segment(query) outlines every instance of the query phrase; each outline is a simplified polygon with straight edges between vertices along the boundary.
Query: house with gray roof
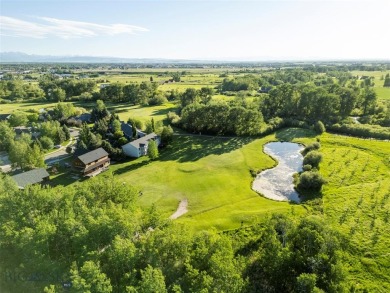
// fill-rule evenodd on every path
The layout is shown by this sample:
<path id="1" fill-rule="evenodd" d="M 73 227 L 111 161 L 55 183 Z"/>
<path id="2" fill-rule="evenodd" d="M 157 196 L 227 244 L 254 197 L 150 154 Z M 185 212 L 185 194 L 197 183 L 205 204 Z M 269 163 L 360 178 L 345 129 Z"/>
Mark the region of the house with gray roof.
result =
<path id="1" fill-rule="evenodd" d="M 129 140 L 133 138 L 132 126 L 129 124 L 122 121 L 121 122 L 121 129 L 124 134 L 125 137 Z M 147 134 L 138 129 L 136 129 L 137 137 L 138 138 L 142 137 L 146 135 Z"/>
<path id="2" fill-rule="evenodd" d="M 102 148 L 98 148 L 98 149 L 91 151 L 77 157 L 73 162 L 74 168 L 78 169 L 85 176 L 92 177 L 102 172 L 103 171 L 107 170 L 110 164 L 110 159 L 107 152 Z"/>
<path id="3" fill-rule="evenodd" d="M 157 143 L 157 147 L 160 143 L 160 139 L 159 136 L 154 133 L 152 133 L 144 136 L 138 139 L 128 143 L 122 146 L 123 153 L 128 156 L 131 157 L 138 157 L 142 156 L 147 155 L 147 151 L 149 142 L 153 140 Z"/>
<path id="4" fill-rule="evenodd" d="M 15 181 L 20 189 L 24 189 L 27 185 L 31 185 L 41 183 L 49 180 L 49 174 L 46 170 L 42 168 L 38 168 L 12 176 L 12 177 Z"/>

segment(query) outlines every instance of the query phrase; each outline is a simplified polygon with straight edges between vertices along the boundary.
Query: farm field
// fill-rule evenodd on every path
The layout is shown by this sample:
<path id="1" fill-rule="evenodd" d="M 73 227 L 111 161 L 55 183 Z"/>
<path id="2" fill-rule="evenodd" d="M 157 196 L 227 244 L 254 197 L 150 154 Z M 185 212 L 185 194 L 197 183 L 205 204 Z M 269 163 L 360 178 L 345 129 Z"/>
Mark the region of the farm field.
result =
<path id="1" fill-rule="evenodd" d="M 356 284 L 356 288 L 370 287 L 375 292 L 390 292 L 390 238 L 390 228 L 390 142 L 371 140 L 364 140 L 350 137 L 327 134 L 321 136 L 321 150 L 324 156 L 320 171 L 328 182 L 323 189 L 323 214 L 327 221 L 347 239 L 352 246 L 344 256 L 349 272 L 348 277 L 350 282 Z"/>
<path id="2" fill-rule="evenodd" d="M 381 80 L 381 77 L 387 75 L 385 74 L 390 73 L 390 71 L 351 71 L 351 74 L 357 76 L 355 75 L 362 76 L 370 76 L 374 77 L 374 81 L 375 85 L 374 84 L 374 89 L 378 96 L 379 101 L 380 100 L 389 100 L 390 98 L 390 88 L 386 87 L 388 88 L 383 87 L 384 80 Z"/>
<path id="3" fill-rule="evenodd" d="M 168 112 L 175 110 L 177 106 L 172 103 L 167 103 L 163 105 L 155 106 L 143 107 L 139 105 L 133 106 L 123 104 L 105 103 L 109 111 L 114 111 L 118 115 L 121 120 L 126 121 L 131 117 L 139 119 L 144 121 L 149 120 L 153 117 L 157 121 L 161 121 L 165 119 Z M 38 110 L 42 108 L 50 108 L 54 107 L 58 103 L 14 103 L 10 104 L 0 104 L 0 114 L 9 114 L 15 111 L 22 111 L 28 113 L 29 110 Z M 96 104 L 93 102 L 72 102 L 75 106 L 83 108 L 89 110 Z"/>

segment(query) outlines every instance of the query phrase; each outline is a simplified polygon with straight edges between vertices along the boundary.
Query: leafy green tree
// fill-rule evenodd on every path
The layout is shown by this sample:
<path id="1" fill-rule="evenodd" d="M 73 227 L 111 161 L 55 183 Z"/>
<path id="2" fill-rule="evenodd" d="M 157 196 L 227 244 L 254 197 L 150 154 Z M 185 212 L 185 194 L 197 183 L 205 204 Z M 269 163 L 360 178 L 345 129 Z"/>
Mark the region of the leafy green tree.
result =
<path id="1" fill-rule="evenodd" d="M 101 272 L 99 264 L 92 261 L 86 261 L 83 265 L 80 270 L 74 264 L 71 272 L 72 286 L 74 290 L 77 290 L 77 292 L 89 292 L 104 293 L 108 293 L 112 292 L 112 287 L 109 280 L 105 274 Z"/>
<path id="2" fill-rule="evenodd" d="M 0 150 L 3 150 L 8 151 L 13 141 L 15 136 L 15 132 L 12 127 L 10 127 L 9 123 L 6 121 L 0 121 L 0 138 L 1 136 L 0 143 Z"/>
<path id="3" fill-rule="evenodd" d="M 315 291 L 316 285 L 315 287 L 317 277 L 316 274 L 311 274 L 303 273 L 297 277 L 297 292 L 302 293 L 313 293 L 317 291 Z"/>
<path id="4" fill-rule="evenodd" d="M 199 91 L 199 93 L 200 99 L 203 104 L 206 104 L 210 102 L 214 94 L 214 90 L 212 88 L 208 87 L 202 87 Z"/>
<path id="5" fill-rule="evenodd" d="M 388 73 L 387 73 L 384 79 L 384 85 L 382 86 L 386 87 L 390 87 L 390 74 Z"/>
<path id="6" fill-rule="evenodd" d="M 52 90 L 50 94 L 51 95 L 51 99 L 55 101 L 61 102 L 65 100 L 66 98 L 66 91 L 61 88 L 56 88 Z"/>
<path id="7" fill-rule="evenodd" d="M 26 113 L 20 111 L 16 111 L 12 113 L 9 118 L 8 121 L 10 124 L 10 125 L 14 127 L 19 126 L 26 125 L 28 122 L 28 118 Z"/>
<path id="8" fill-rule="evenodd" d="M 199 94 L 197 90 L 193 88 L 187 88 L 184 93 L 183 92 L 180 98 L 181 103 L 181 107 L 183 108 L 188 105 L 195 103 L 199 101 Z"/>
<path id="9" fill-rule="evenodd" d="M 98 100 L 96 101 L 96 105 L 93 109 L 91 113 L 91 118 L 94 122 L 98 120 L 104 119 L 108 119 L 109 117 L 109 113 L 103 101 L 102 100 Z"/>
<path id="10" fill-rule="evenodd" d="M 363 111 L 364 115 L 372 114 L 374 110 L 376 103 L 377 99 L 377 95 L 375 91 L 371 88 L 365 88 L 362 93 L 363 107 Z"/>
<path id="11" fill-rule="evenodd" d="M 180 82 L 181 78 L 181 74 L 178 72 L 174 72 L 176 73 L 172 73 L 172 79 L 176 82 Z"/>
<path id="12" fill-rule="evenodd" d="M 77 114 L 78 111 L 77 110 L 72 103 L 65 103 L 59 102 L 53 109 L 54 113 L 53 117 L 57 118 L 58 119 L 66 119 Z"/>
<path id="13" fill-rule="evenodd" d="M 45 166 L 43 153 L 41 152 L 40 147 L 36 144 L 32 144 L 31 136 L 24 134 L 20 138 L 14 141 L 11 145 L 9 152 L 9 158 L 13 165 L 22 169 L 26 170 Z"/>
<path id="14" fill-rule="evenodd" d="M 168 145 L 172 142 L 173 138 L 173 130 L 171 126 L 164 126 L 161 135 L 161 143 L 164 145 Z"/>
<path id="15" fill-rule="evenodd" d="M 153 160 L 157 159 L 159 155 L 157 143 L 153 140 L 151 140 L 148 144 L 147 154 L 150 159 Z"/>
<path id="16" fill-rule="evenodd" d="M 141 270 L 141 280 L 138 292 L 143 293 L 150 293 L 155 292 L 164 293 L 168 292 L 166 288 L 164 277 L 164 276 L 161 271 L 161 270 L 154 268 L 149 265 L 148 265 L 145 270 Z"/>
<path id="17" fill-rule="evenodd" d="M 43 136 L 39 138 L 39 140 L 43 149 L 45 150 L 49 150 L 54 148 L 54 142 L 50 138 L 46 136 Z"/>

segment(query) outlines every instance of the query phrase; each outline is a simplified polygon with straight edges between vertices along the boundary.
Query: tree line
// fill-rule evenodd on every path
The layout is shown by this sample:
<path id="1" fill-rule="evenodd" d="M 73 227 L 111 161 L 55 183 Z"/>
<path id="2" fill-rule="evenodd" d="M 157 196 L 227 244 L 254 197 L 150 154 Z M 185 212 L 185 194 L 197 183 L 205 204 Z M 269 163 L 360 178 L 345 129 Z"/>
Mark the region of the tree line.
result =
<path id="1" fill-rule="evenodd" d="M 19 191 L 10 177 L 2 175 L 0 181 L 0 255 L 2 259 L 2 267 L 17 273 L 2 274 L 1 286 L 15 292 L 24 290 L 52 292 L 63 292 L 63 284 L 68 284 L 67 292 L 338 292 L 345 289 L 343 267 L 339 257 L 341 249 L 341 238 L 329 228 L 323 220 L 315 216 L 273 215 L 251 227 L 243 228 L 227 233 L 208 231 L 193 232 L 184 225 L 178 225 L 162 218 L 155 208 L 141 209 L 138 203 L 139 191 L 127 184 L 123 184 L 109 174 L 97 177 L 74 186 L 52 188 L 48 187 L 31 186 Z M 24 282 L 14 276 L 26 276 L 27 280 L 32 275 L 42 275 L 41 280 Z M 49 278 L 54 271 L 57 278 Z"/>

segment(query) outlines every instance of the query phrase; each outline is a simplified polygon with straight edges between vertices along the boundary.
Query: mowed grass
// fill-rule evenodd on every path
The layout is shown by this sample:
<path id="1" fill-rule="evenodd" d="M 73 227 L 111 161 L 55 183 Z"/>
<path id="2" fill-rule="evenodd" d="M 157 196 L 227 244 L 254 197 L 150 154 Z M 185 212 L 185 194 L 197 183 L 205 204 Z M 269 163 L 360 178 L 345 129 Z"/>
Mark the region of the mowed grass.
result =
<path id="1" fill-rule="evenodd" d="M 153 203 L 163 215 L 167 217 L 175 211 L 180 201 L 188 198 L 188 213 L 175 221 L 182 223 L 188 223 L 190 227 L 198 230 L 214 227 L 220 230 L 232 229 L 244 225 L 249 225 L 255 220 L 273 212 L 296 213 L 304 213 L 303 207 L 285 202 L 272 201 L 261 196 L 251 190 L 252 178 L 249 170 L 261 170 L 275 166 L 274 160 L 262 152 L 263 146 L 268 142 L 278 140 L 278 136 L 283 138 L 283 131 L 260 139 L 181 136 L 175 136 L 173 146 L 161 152 L 159 160 L 151 162 L 145 157 L 124 163 L 113 165 L 111 169 L 119 180 L 134 185 L 142 191 L 140 202 L 143 207 L 150 207 Z M 289 129 L 288 137 L 294 137 L 294 130 L 302 139 L 307 132 L 299 129 L 293 130 Z"/>
<path id="2" fill-rule="evenodd" d="M 323 189 L 323 201 L 324 215 L 327 221 L 344 236 L 346 240 L 353 247 L 348 250 L 350 254 L 343 255 L 349 271 L 348 281 L 360 289 L 366 287 L 370 288 L 369 292 L 390 292 L 390 161 L 390 143 L 385 141 L 365 140 L 343 136 L 326 134 L 321 137 L 321 151 L 324 156 L 324 160 L 321 164 L 321 172 L 328 182 Z"/>

